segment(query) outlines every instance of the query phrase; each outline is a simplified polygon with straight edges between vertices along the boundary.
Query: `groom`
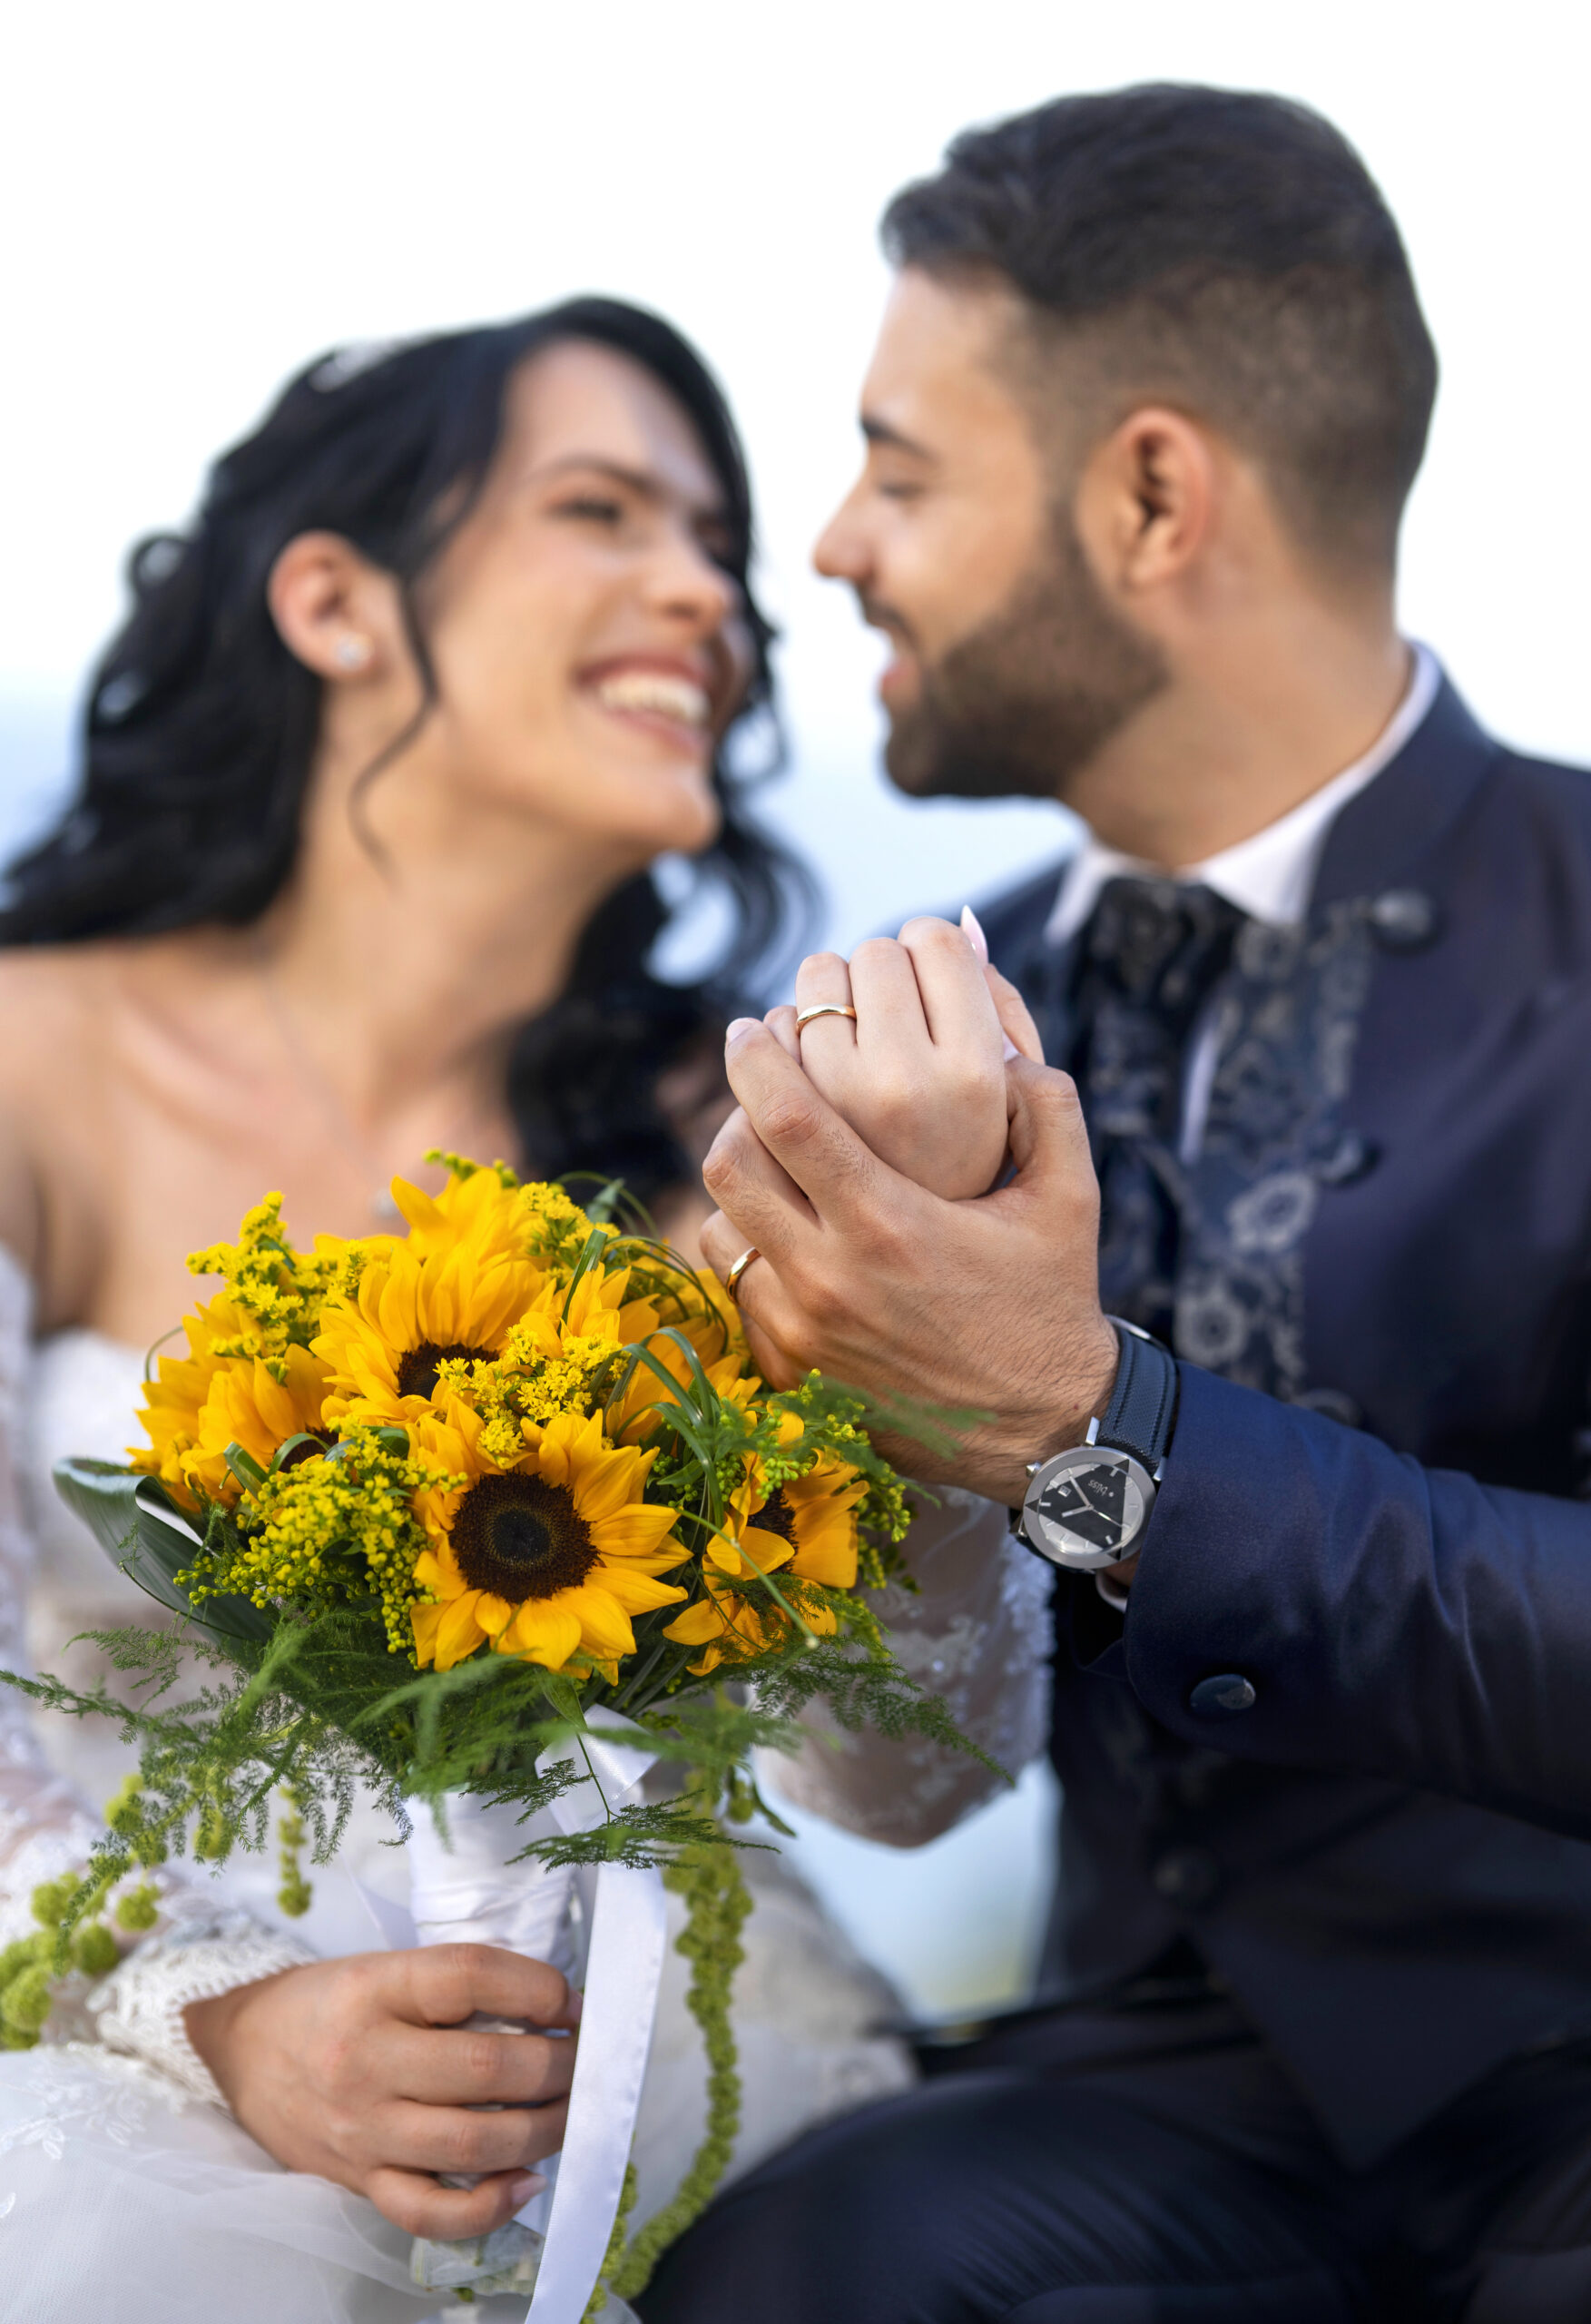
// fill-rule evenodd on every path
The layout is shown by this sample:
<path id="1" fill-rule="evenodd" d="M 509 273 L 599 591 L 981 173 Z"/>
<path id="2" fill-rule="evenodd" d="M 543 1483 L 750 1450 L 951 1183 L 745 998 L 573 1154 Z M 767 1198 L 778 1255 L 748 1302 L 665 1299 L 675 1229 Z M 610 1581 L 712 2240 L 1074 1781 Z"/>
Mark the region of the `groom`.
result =
<path id="1" fill-rule="evenodd" d="M 1356 156 L 1318 117 L 1280 99 L 1147 87 L 1061 102 L 958 141 L 941 173 L 898 197 L 885 224 L 898 280 L 863 395 L 866 469 L 819 550 L 896 648 L 884 681 L 893 779 L 914 795 L 1056 795 L 1085 817 L 1085 844 L 987 913 L 990 942 L 1069 1074 L 1011 1066 L 1013 1180 L 984 1199 L 945 1204 L 887 1168 L 762 1027 L 732 1028 L 728 1065 L 741 1108 L 711 1157 L 709 1255 L 722 1270 L 754 1245 L 739 1289 L 754 1350 L 776 1379 L 805 1366 L 989 1415 L 949 1472 L 1011 1505 L 1057 1571 L 1055 1758 L 1064 1785 L 1063 1878 L 1040 2006 L 975 2044 L 919 2091 L 818 2132 L 733 2189 L 666 2260 L 643 2307 L 649 2324 L 1127 2324 L 1141 2319 L 1452 2318 L 1474 2324 L 1583 2324 L 1591 2304 L 1591 1512 L 1576 1500 L 1591 1441 L 1591 786 L 1492 742 L 1392 616 L 1396 529 L 1427 432 L 1436 365 L 1395 225 Z"/>

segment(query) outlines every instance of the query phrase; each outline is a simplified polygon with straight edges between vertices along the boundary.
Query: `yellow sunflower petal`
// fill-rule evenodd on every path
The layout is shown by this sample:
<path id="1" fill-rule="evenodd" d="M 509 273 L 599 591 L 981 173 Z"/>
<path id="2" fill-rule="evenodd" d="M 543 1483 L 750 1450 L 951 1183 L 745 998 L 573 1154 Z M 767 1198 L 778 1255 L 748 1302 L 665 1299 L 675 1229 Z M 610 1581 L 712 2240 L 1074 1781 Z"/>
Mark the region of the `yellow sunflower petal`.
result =
<path id="1" fill-rule="evenodd" d="M 475 1610 L 476 1619 L 487 1636 L 495 1640 L 507 1625 L 516 1610 L 509 1601 L 496 1594 L 483 1590 L 478 1595 Z"/>
<path id="2" fill-rule="evenodd" d="M 741 1542 L 747 1555 L 761 1571 L 772 1571 L 790 1561 L 795 1553 L 793 1545 L 780 1535 L 753 1523 L 746 1527 L 741 1536 Z"/>
<path id="3" fill-rule="evenodd" d="M 498 1650 L 520 1653 L 551 1669 L 561 1669 L 581 1643 L 581 1626 L 578 1617 L 561 1602 L 570 1593 L 559 1593 L 554 1598 L 524 1601 L 496 1642 Z"/>
<path id="4" fill-rule="evenodd" d="M 689 1608 L 663 1629 L 663 1636 L 681 1643 L 698 1644 L 722 1637 L 726 1628 L 725 1619 L 712 1600 L 703 1599 Z"/>
<path id="5" fill-rule="evenodd" d="M 634 1651 L 634 1637 L 629 1617 L 614 1595 L 602 1587 L 594 1574 L 584 1584 L 561 1592 L 550 1602 L 573 1614 L 579 1623 L 581 1649 L 607 1659 L 630 1654 Z"/>
<path id="6" fill-rule="evenodd" d="M 637 1502 L 623 1507 L 612 1515 L 594 1521 L 587 1520 L 593 1544 L 603 1556 L 658 1555 L 676 1523 L 676 1512 Z M 683 1543 L 678 1551 L 682 1560 L 686 1553 Z"/>
<path id="7" fill-rule="evenodd" d="M 417 1659 L 422 1667 L 432 1663 L 435 1654 L 437 1631 L 446 1609 L 440 1604 L 417 1603 L 410 1608 L 410 1616 L 415 1638 Z"/>
<path id="8" fill-rule="evenodd" d="M 449 1600 L 460 1594 L 466 1586 L 449 1549 L 444 1543 L 436 1550 L 427 1549 L 417 1558 L 414 1570 L 416 1579 L 427 1589 L 436 1591 L 442 1600 Z"/>
<path id="9" fill-rule="evenodd" d="M 632 1615 L 683 1600 L 686 1594 L 683 1589 L 629 1567 L 603 1565 L 594 1570 L 587 1586 L 600 1585 L 624 1611 Z"/>
<path id="10" fill-rule="evenodd" d="M 484 1642 L 486 1634 L 475 1616 L 479 1591 L 468 1590 L 445 1606 L 436 1641 L 437 1668 L 448 1669 Z"/>

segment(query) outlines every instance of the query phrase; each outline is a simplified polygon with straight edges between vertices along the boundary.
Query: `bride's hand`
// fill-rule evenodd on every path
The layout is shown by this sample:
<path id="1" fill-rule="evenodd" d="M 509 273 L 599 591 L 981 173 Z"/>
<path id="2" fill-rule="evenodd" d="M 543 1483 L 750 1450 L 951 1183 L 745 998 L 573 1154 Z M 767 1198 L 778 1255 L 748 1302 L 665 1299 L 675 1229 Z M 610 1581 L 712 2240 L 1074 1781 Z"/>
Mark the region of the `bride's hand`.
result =
<path id="1" fill-rule="evenodd" d="M 1007 1144 L 1007 1102 L 1002 1034 L 1022 1053 L 1042 1064 L 1042 1051 L 1033 1021 L 1015 989 L 978 955 L 982 931 L 925 917 L 907 921 L 898 940 L 873 939 L 859 946 L 849 964 L 834 952 L 810 956 L 798 972 L 795 1005 L 771 1010 L 765 1022 L 823 1097 L 882 1161 L 944 1200 L 985 1194 L 1000 1171 Z M 855 1007 L 856 1019 L 825 1015 L 796 1032 L 797 1014 L 824 1002 Z"/>
<path id="2" fill-rule="evenodd" d="M 494 1947 L 450 1944 L 391 1953 L 358 1955 L 294 1968 L 191 2005 L 185 2014 L 190 2037 L 242 2127 L 288 2169 L 320 2175 L 367 2196 L 400 2229 L 440 2240 L 485 2234 L 508 2220 L 543 2182 L 529 2167 L 563 2145 L 580 2000 L 553 1967 Z M 466 2028 L 475 2012 L 566 2030 L 562 2035 L 501 2034 Z M 432 2173 L 485 2173 L 473 2189 L 442 2187 Z"/>

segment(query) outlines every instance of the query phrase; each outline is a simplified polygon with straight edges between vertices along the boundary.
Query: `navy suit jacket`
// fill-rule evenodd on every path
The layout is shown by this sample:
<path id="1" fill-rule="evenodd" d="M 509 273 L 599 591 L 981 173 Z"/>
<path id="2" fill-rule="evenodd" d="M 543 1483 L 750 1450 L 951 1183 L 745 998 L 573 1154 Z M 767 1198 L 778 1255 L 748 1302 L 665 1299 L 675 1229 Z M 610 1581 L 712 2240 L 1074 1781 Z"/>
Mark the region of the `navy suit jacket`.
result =
<path id="1" fill-rule="evenodd" d="M 1311 910 L 1394 891 L 1434 906 L 1424 942 L 1377 950 L 1340 1128 L 1361 1157 L 1356 1172 L 1327 1171 L 1302 1249 L 1303 1374 L 1309 1396 L 1358 1426 L 1183 1364 L 1176 1434 L 1124 1625 L 1082 1576 L 1060 1581 L 1054 1755 L 1064 1789 L 1062 1880 L 1052 1964 L 1060 1990 L 1101 1990 L 1186 1936 L 1231 1989 L 1303 2090 L 1346 2161 L 1362 2167 L 1511 2054 L 1591 2024 L 1591 1507 L 1579 1501 L 1591 1391 L 1591 775 L 1520 757 L 1486 736 L 1449 685 L 1402 753 L 1342 811 L 1327 841 Z M 1065 1063 L 1064 961 L 1041 941 L 1058 866 L 984 912 L 994 955 L 1036 1007 L 1052 1061 Z M 1242 1674 L 1255 1693 L 1248 1710 L 1201 1717 L 1191 1699 L 1200 1680 Z"/>

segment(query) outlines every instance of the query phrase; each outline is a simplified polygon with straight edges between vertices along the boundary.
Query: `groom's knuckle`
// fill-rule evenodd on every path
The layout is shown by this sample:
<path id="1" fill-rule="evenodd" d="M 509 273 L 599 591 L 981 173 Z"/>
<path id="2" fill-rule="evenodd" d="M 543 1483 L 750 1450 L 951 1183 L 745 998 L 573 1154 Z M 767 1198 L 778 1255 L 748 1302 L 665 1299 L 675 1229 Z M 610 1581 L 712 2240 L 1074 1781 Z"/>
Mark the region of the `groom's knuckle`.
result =
<path id="1" fill-rule="evenodd" d="M 898 1272 L 904 1264 L 909 1265 L 915 1254 L 920 1260 L 920 1241 L 889 1208 L 876 1208 L 869 1213 L 861 1233 L 866 1261 L 869 1270 L 887 1275 Z"/>
<path id="2" fill-rule="evenodd" d="M 771 1098 L 764 1111 L 762 1126 L 767 1142 L 778 1147 L 804 1147 L 812 1143 L 820 1129 L 820 1117 L 812 1105 L 797 1092 L 781 1092 Z"/>
<path id="3" fill-rule="evenodd" d="M 751 1134 L 743 1116 L 736 1116 L 722 1128 L 705 1160 L 702 1178 L 711 1192 L 731 1191 L 744 1180 L 751 1147 Z"/>
<path id="4" fill-rule="evenodd" d="M 739 1174 L 738 1159 L 727 1139 L 721 1134 L 720 1139 L 710 1151 L 705 1159 L 702 1170 L 703 1181 L 709 1191 L 720 1198 L 732 1189 Z"/>
<path id="5" fill-rule="evenodd" d="M 800 1285 L 801 1305 L 810 1323 L 826 1333 L 842 1320 L 848 1311 L 848 1298 L 843 1287 L 830 1276 L 810 1275 Z"/>

